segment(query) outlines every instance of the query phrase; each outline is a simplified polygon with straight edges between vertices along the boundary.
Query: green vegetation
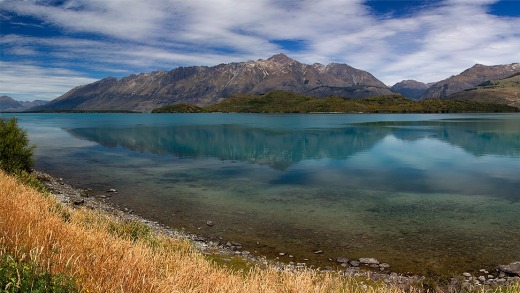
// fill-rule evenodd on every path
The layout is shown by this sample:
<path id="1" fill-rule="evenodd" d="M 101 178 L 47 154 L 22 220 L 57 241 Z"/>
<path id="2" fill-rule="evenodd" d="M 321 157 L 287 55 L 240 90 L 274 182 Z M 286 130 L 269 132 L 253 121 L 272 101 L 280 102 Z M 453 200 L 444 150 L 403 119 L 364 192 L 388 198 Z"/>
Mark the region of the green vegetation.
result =
<path id="1" fill-rule="evenodd" d="M 22 172 L 30 172 L 34 164 L 34 161 L 32 157 L 35 146 L 29 144 L 29 140 L 25 131 L 18 127 L 17 118 L 11 118 L 10 120 L 6 121 L 0 119 L 0 169 L 1 169 L 10 174 L 19 174 Z"/>
<path id="2" fill-rule="evenodd" d="M 39 268 L 35 262 L 24 259 L 17 260 L 10 254 L 0 254 L 0 289 L 4 292 L 77 292 L 73 278 L 62 274 L 53 275 L 46 271 Z"/>
<path id="3" fill-rule="evenodd" d="M 187 104 L 177 104 L 173 105 L 170 105 L 158 108 L 153 110 L 152 113 L 198 113 L 207 112 L 204 108 L 193 105 Z"/>
<path id="4" fill-rule="evenodd" d="M 31 172 L 34 165 L 33 152 L 35 146 L 30 144 L 26 131 L 25 131 L 19 127 L 16 118 L 12 118 L 7 121 L 0 119 L 0 169 L 8 173 L 16 176 L 18 180 L 36 189 L 42 193 L 45 189 L 43 185 Z"/>
<path id="5" fill-rule="evenodd" d="M 337 97 L 317 98 L 305 95 L 281 91 L 273 91 L 262 95 L 244 94 L 236 94 L 218 104 L 201 108 L 189 105 L 176 105 L 159 108 L 153 112 L 169 113 L 192 112 L 192 107 L 197 109 L 201 112 L 227 112 L 250 113 L 365 113 L 450 113 L 473 112 L 518 112 L 519 108 L 501 104 L 492 104 L 461 100 L 429 99 L 417 102 L 398 95 L 389 95 L 372 97 L 361 99 L 352 99 Z"/>

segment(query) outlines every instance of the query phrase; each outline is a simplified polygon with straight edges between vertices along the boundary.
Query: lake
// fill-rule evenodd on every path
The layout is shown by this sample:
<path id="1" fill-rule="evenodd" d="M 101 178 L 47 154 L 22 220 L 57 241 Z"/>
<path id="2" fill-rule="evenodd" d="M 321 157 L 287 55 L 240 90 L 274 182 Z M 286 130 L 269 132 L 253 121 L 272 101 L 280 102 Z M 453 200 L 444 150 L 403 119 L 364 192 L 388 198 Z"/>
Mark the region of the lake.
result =
<path id="1" fill-rule="evenodd" d="M 0 114 L 3 118 L 15 115 L 36 146 L 37 169 L 56 175 L 79 187 L 92 189 L 96 195 L 112 188 L 119 190 L 108 201 L 117 206 L 134 210 L 136 214 L 223 243 L 230 241 L 241 243 L 244 250 L 284 261 L 305 262 L 323 267 L 332 264 L 329 258 L 345 257 L 349 258 L 372 257 L 390 264 L 396 272 L 446 275 L 495 266 L 520 260 L 520 114 L 315 114 L 311 115 L 213 114 Z M 211 220 L 215 226 L 205 225 Z"/>

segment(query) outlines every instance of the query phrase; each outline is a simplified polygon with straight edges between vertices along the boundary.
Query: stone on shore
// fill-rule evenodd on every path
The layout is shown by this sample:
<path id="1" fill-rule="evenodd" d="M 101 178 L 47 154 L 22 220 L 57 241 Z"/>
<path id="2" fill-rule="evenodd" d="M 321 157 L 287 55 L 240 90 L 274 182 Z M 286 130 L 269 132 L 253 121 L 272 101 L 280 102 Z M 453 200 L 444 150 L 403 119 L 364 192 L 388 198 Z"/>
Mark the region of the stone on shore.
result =
<path id="1" fill-rule="evenodd" d="M 86 202 L 85 201 L 84 199 L 77 199 L 73 201 L 73 204 L 76 205 L 82 205 Z"/>

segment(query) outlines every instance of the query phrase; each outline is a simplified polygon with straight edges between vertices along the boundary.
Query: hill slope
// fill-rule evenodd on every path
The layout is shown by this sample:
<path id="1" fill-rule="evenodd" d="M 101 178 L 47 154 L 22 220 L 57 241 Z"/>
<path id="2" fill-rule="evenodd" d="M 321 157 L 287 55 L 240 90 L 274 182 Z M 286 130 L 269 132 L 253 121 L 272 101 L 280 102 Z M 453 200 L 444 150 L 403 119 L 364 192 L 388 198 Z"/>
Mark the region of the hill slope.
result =
<path id="1" fill-rule="evenodd" d="M 455 93 L 463 91 L 467 89 L 473 88 L 486 81 L 506 78 L 520 71 L 520 64 L 516 63 L 514 63 L 507 65 L 502 65 L 488 66 L 477 64 L 457 75 L 438 82 L 434 84 L 422 95 L 421 99 L 432 98 L 443 98 Z"/>
<path id="2" fill-rule="evenodd" d="M 137 75 L 131 75 L 119 80 L 115 78 L 107 78 L 88 85 L 75 88 L 43 107 L 39 107 L 31 110 L 129 110 L 146 112 L 161 106 L 180 103 L 203 105 L 215 104 L 233 94 L 240 93 L 259 94 L 274 90 L 281 90 L 309 94 L 320 97 L 335 95 L 357 98 L 391 93 L 388 87 L 369 73 L 343 64 L 332 63 L 328 65 L 317 64 L 309 65 L 301 63 L 282 54 L 277 54 L 266 60 L 261 60 L 217 65 L 213 67 L 199 66 L 177 68 L 170 71 L 159 71 Z"/>
<path id="3" fill-rule="evenodd" d="M 468 101 L 453 101 L 441 99 L 429 99 L 417 102 L 396 94 L 357 99 L 352 99 L 337 97 L 318 98 L 305 95 L 281 91 L 274 91 L 260 95 L 246 94 L 236 94 L 218 104 L 194 109 L 192 105 L 183 105 L 165 106 L 154 110 L 153 113 L 168 113 L 221 112 L 260 113 L 355 113 L 359 112 L 370 113 L 438 113 L 483 112 L 518 112 L 520 109 L 508 105 L 490 104 Z"/>
<path id="4" fill-rule="evenodd" d="M 520 107 L 520 72 L 510 77 L 499 80 L 489 81 L 485 82 L 474 88 L 448 96 L 447 99 L 454 100 L 466 100 L 490 103 L 506 104 L 511 106 Z"/>

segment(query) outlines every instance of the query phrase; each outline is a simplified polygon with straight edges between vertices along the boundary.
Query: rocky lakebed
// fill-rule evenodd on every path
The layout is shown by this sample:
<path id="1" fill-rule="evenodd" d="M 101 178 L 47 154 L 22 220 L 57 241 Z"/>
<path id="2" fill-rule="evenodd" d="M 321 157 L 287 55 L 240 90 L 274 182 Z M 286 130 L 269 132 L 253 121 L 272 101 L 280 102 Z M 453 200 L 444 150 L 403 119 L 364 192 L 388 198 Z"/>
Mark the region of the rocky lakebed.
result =
<path id="1" fill-rule="evenodd" d="M 438 278 L 434 276 L 425 276 L 410 274 L 402 274 L 392 271 L 392 265 L 372 257 L 365 257 L 357 259 L 350 259 L 346 257 L 329 258 L 330 265 L 318 268 L 314 267 L 311 263 L 290 261 L 294 257 L 288 252 L 279 252 L 277 257 L 273 259 L 244 250 L 241 244 L 232 240 L 210 241 L 201 236 L 170 228 L 155 221 L 149 220 L 137 215 L 130 209 L 116 207 L 107 201 L 117 190 L 109 189 L 102 194 L 93 195 L 89 191 L 73 187 L 61 178 L 57 178 L 45 173 L 36 171 L 37 178 L 44 184 L 48 191 L 52 194 L 62 203 L 75 208 L 83 207 L 106 212 L 122 219 L 140 221 L 155 231 L 174 238 L 191 240 L 200 252 L 207 255 L 217 255 L 225 262 L 237 257 L 242 258 L 246 261 L 262 266 L 271 265 L 282 271 L 317 270 L 325 272 L 336 272 L 341 275 L 355 277 L 375 281 L 379 281 L 404 287 L 419 283 L 437 282 L 442 279 L 441 285 L 456 291 L 461 288 L 477 288 L 483 286 L 492 287 L 520 282 L 520 261 L 501 265 L 491 268 L 483 268 L 477 271 L 468 271 L 460 275 L 447 278 Z M 322 250 L 315 250 L 313 254 L 323 254 Z M 211 226 L 216 224 L 207 220 L 206 225 Z"/>

